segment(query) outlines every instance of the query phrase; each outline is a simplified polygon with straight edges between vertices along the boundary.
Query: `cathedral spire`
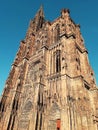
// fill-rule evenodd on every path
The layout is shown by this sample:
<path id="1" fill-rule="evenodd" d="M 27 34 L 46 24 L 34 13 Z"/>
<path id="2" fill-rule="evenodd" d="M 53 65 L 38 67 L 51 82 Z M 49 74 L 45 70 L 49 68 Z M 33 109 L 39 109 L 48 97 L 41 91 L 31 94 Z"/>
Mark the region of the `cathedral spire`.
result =
<path id="1" fill-rule="evenodd" d="M 41 4 L 40 8 L 36 14 L 34 19 L 36 24 L 36 31 L 40 29 L 40 27 L 41 29 L 45 21 L 44 11 L 43 10 L 43 6 Z"/>
<path id="2" fill-rule="evenodd" d="M 35 16 L 36 17 L 44 17 L 42 18 L 46 17 L 44 15 L 43 6 L 41 5 Z"/>

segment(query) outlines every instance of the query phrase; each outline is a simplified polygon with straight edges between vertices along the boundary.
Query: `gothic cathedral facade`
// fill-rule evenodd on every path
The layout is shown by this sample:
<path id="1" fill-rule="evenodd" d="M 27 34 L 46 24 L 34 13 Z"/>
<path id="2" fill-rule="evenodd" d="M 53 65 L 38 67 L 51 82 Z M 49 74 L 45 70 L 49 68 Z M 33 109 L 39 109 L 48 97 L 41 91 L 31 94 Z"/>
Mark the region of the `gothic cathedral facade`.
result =
<path id="1" fill-rule="evenodd" d="M 20 42 L 20 46 L 14 61 L 8 78 L 5 85 L 0 104 L 0 130 L 98 130 L 98 89 L 95 82 L 94 75 L 93 71 L 89 63 L 87 50 L 85 47 L 83 39 L 80 30 L 80 26 L 74 23 L 70 16 L 70 13 L 68 9 L 63 9 L 60 16 L 52 22 L 46 21 L 44 15 L 42 6 L 38 11 L 34 18 L 30 22 L 30 23 L 25 39 Z"/>

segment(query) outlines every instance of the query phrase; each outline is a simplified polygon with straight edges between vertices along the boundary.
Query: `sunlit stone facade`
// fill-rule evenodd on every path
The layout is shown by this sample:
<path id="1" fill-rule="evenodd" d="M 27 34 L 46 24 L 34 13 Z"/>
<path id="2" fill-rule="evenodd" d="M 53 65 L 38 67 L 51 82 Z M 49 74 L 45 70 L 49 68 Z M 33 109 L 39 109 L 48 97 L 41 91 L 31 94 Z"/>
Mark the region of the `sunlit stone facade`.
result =
<path id="1" fill-rule="evenodd" d="M 44 16 L 44 12 L 41 6 L 34 18 L 30 22 L 30 23 L 25 39 L 20 42 L 20 46 L 14 61 L 2 95 L 0 106 L 0 130 L 98 130 L 98 90 L 95 83 L 94 74 L 92 69 L 89 63 L 87 50 L 86 50 L 82 36 L 80 32 L 80 26 L 74 23 L 70 17 L 70 13 L 68 9 L 63 9 L 60 16 L 52 22 L 47 21 Z"/>

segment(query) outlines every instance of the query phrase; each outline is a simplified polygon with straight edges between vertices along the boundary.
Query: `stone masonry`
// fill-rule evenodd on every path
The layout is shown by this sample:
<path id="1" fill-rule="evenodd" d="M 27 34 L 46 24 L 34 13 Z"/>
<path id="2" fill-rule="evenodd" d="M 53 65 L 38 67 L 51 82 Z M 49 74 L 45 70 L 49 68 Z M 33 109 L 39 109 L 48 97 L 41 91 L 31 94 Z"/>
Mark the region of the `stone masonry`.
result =
<path id="1" fill-rule="evenodd" d="M 74 22 L 70 17 L 70 13 L 68 9 L 63 9 L 60 16 L 52 22 L 47 21 L 44 16 L 43 8 L 41 6 L 34 18 L 30 22 L 30 24 L 24 40 L 20 41 L 20 46 L 14 61 L 8 78 L 5 85 L 0 104 L 0 130 L 98 130 L 98 89 L 96 85 L 94 77 L 94 73 L 89 63 L 87 49 L 85 48 L 84 41 L 81 34 L 80 30 L 80 26 L 74 23 Z"/>

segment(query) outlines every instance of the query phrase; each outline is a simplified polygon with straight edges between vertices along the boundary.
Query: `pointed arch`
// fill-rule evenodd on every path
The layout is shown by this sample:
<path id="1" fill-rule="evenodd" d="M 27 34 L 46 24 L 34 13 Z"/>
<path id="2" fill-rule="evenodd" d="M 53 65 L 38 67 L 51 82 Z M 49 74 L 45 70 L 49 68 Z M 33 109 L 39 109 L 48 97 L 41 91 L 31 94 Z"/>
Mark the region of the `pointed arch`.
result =
<path id="1" fill-rule="evenodd" d="M 57 103 L 56 102 L 54 103 L 53 104 L 50 110 L 50 118 L 54 120 L 60 118 L 60 109 Z"/>
<path id="2" fill-rule="evenodd" d="M 24 113 L 29 112 L 32 110 L 33 106 L 32 102 L 30 102 L 32 101 L 28 99 L 25 103 L 23 108 L 23 112 L 26 112 Z"/>
<path id="3" fill-rule="evenodd" d="M 58 130 L 57 126 L 58 127 L 59 126 L 60 128 L 61 113 L 60 115 L 61 111 L 60 113 L 60 108 L 58 104 L 55 102 L 52 106 L 51 108 L 48 116 L 49 116 L 48 125 L 48 130 Z M 59 123 L 59 124 L 58 125 L 58 123 Z M 59 128 L 59 130 L 60 130 L 60 129 Z"/>

